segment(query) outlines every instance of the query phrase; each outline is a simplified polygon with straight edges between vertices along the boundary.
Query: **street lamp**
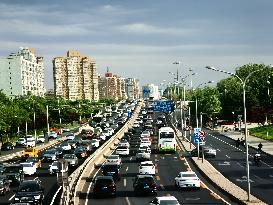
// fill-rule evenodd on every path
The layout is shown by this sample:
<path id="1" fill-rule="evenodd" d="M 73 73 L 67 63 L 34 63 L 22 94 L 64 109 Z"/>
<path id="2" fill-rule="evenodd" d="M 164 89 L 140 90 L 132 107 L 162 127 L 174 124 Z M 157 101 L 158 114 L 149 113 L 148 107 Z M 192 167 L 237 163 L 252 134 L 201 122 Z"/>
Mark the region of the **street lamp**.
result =
<path id="1" fill-rule="evenodd" d="M 230 72 L 222 70 L 220 70 L 210 66 L 206 66 L 207 69 L 215 71 L 220 72 L 236 77 L 240 82 L 243 88 L 243 99 L 244 115 L 245 133 L 245 137 L 246 155 L 246 166 L 247 178 L 248 196 L 248 200 L 246 201 L 250 201 L 250 183 L 249 164 L 248 149 L 247 132 L 246 114 L 246 99 L 245 92 L 246 94 L 245 88 L 247 80 L 249 79 L 251 75 L 255 73 L 264 69 L 265 68 L 260 69 L 250 72 L 244 80 L 237 75 L 237 74 Z M 271 67 L 272 69 L 272 66 Z"/>

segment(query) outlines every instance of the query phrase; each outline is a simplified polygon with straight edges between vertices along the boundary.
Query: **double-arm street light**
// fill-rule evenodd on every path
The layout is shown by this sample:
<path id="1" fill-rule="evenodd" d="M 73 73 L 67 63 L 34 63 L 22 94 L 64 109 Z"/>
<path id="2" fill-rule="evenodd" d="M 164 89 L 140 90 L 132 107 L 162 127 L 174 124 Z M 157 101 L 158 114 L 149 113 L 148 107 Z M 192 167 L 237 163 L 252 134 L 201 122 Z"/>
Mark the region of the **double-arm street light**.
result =
<path id="1" fill-rule="evenodd" d="M 246 83 L 252 74 L 253 74 L 264 69 L 264 68 L 253 71 L 249 73 L 245 79 L 240 78 L 237 74 L 230 72 L 222 70 L 220 70 L 210 66 L 206 66 L 206 68 L 211 70 L 220 72 L 225 73 L 232 76 L 236 77 L 240 82 L 242 86 L 243 90 L 243 103 L 244 115 L 245 133 L 245 137 L 246 155 L 246 165 L 247 179 L 247 183 L 248 193 L 247 191 L 248 197 L 248 201 L 250 201 L 250 182 L 249 165 L 248 146 L 247 133 L 246 113 L 246 98 L 245 93 L 246 93 L 245 89 Z"/>

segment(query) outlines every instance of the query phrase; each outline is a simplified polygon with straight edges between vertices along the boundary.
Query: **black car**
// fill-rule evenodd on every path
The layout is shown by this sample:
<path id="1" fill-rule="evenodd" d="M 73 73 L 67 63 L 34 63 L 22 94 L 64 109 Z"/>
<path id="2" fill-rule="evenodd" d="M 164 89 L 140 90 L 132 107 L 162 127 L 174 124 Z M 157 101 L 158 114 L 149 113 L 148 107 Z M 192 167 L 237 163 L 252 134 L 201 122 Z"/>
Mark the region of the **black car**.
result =
<path id="1" fill-rule="evenodd" d="M 40 180 L 36 179 L 37 180 L 26 180 L 21 183 L 15 194 L 14 201 L 13 199 L 13 204 L 18 203 L 25 203 L 39 205 L 43 203 L 44 195 L 44 189 L 42 185 L 41 184 Z"/>
<path id="2" fill-rule="evenodd" d="M 152 175 L 137 175 L 133 183 L 134 193 L 135 191 L 136 195 L 147 194 L 157 194 L 157 185 Z"/>
<path id="3" fill-rule="evenodd" d="M 0 193 L 1 195 L 5 195 L 6 193 L 10 191 L 10 183 L 6 175 L 0 175 Z"/>
<path id="4" fill-rule="evenodd" d="M 6 142 L 2 144 L 1 151 L 5 151 L 12 150 L 14 149 L 14 145 L 10 142 Z"/>
<path id="5" fill-rule="evenodd" d="M 112 176 L 114 180 L 120 180 L 120 173 L 119 168 L 120 170 L 120 165 L 116 164 L 118 163 L 112 162 L 108 162 L 104 164 L 101 169 L 102 169 L 102 174 L 105 176 Z"/>
<path id="6" fill-rule="evenodd" d="M 97 176 L 95 180 L 94 186 L 93 189 L 93 197 L 95 198 L 99 196 L 103 196 L 103 197 L 107 195 L 109 196 L 116 197 L 116 185 L 112 176 Z"/>
<path id="7" fill-rule="evenodd" d="M 82 146 L 79 146 L 75 148 L 74 153 L 78 158 L 83 158 L 88 156 L 88 154 L 86 148 Z"/>
<path id="8" fill-rule="evenodd" d="M 7 176 L 7 177 L 10 181 L 12 185 L 18 185 L 24 180 L 24 176 L 23 167 L 21 164 L 5 164 L 4 167 L 2 174 Z"/>

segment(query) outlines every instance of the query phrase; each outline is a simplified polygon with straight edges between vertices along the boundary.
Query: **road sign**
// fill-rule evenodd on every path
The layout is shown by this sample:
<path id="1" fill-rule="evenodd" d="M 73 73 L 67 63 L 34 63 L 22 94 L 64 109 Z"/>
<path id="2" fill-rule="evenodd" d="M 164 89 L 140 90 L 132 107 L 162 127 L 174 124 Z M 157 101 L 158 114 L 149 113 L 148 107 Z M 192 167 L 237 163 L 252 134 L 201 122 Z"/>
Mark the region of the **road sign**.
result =
<path id="1" fill-rule="evenodd" d="M 194 143 L 197 144 L 198 144 L 200 140 L 199 136 L 200 132 L 200 128 L 194 128 Z"/>
<path id="2" fill-rule="evenodd" d="M 205 138 L 206 136 L 204 131 L 200 130 L 199 134 L 199 138 L 202 139 L 200 140 L 204 142 L 205 140 Z"/>
<path id="3" fill-rule="evenodd" d="M 172 110 L 173 105 L 174 107 L 174 102 L 170 100 L 157 100 L 159 101 L 154 101 L 153 106 L 153 111 L 156 112 L 171 112 Z"/>
<path id="4" fill-rule="evenodd" d="M 132 114 L 132 112 L 130 111 L 128 111 L 128 118 L 131 118 Z"/>

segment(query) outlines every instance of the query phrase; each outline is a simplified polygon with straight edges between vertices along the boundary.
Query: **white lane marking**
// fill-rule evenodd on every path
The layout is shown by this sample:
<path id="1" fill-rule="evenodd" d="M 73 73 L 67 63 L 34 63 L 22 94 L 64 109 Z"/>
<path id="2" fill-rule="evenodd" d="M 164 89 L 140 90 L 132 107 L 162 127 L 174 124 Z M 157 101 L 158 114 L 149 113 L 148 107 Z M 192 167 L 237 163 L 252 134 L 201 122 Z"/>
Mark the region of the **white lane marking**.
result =
<path id="1" fill-rule="evenodd" d="M 130 157 L 130 162 L 132 159 L 132 157 Z"/>
<path id="2" fill-rule="evenodd" d="M 222 162 L 224 163 L 218 163 L 219 166 L 230 166 L 230 162 L 226 161 Z"/>
<path id="3" fill-rule="evenodd" d="M 50 204 L 51 205 L 53 205 L 56 197 L 59 191 L 61 190 L 62 186 L 60 186 L 56 193 L 54 195 Z"/>
<path id="4" fill-rule="evenodd" d="M 15 194 L 9 198 L 9 201 L 11 201 L 15 196 Z"/>
<path id="5" fill-rule="evenodd" d="M 127 172 L 129 168 L 128 167 L 127 165 L 125 172 L 126 171 Z"/>
<path id="6" fill-rule="evenodd" d="M 225 156 L 230 159 L 231 157 L 227 155 Z"/>
<path id="7" fill-rule="evenodd" d="M 197 197 L 195 198 L 185 198 L 185 200 L 194 201 L 200 200 L 201 199 Z"/>
<path id="8" fill-rule="evenodd" d="M 131 204 L 128 197 L 125 198 L 126 200 L 127 205 L 131 205 Z"/>
<path id="9" fill-rule="evenodd" d="M 125 177 L 124 179 L 124 187 L 126 187 L 127 182 Z"/>
<path id="10" fill-rule="evenodd" d="M 262 178 L 256 175 L 252 175 L 255 177 L 260 180 L 262 180 Z"/>
<path id="11" fill-rule="evenodd" d="M 273 175 L 269 175 L 270 178 L 273 178 Z"/>
<path id="12" fill-rule="evenodd" d="M 242 168 L 244 168 L 243 164 L 242 166 L 239 162 L 235 163 Z"/>

